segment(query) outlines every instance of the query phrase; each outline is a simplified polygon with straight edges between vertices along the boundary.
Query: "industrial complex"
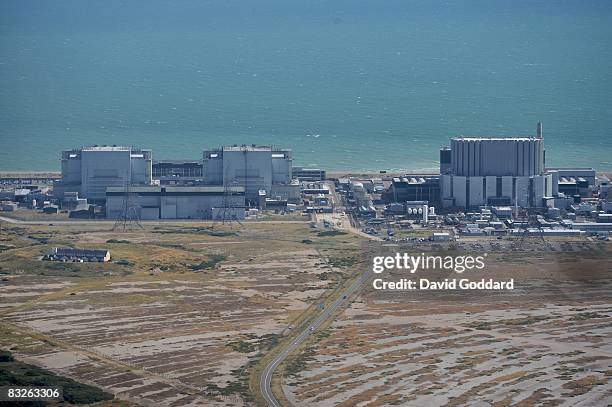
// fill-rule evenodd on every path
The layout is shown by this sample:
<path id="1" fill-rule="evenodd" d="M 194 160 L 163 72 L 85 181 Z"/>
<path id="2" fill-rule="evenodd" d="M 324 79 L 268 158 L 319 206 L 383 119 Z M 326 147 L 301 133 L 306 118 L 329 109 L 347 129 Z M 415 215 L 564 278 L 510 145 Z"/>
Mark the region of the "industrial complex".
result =
<path id="1" fill-rule="evenodd" d="M 59 179 L 45 179 L 45 185 L 36 185 L 32 178 L 27 186 L 12 177 L 2 192 L 2 210 L 12 211 L 20 207 L 38 208 L 47 213 L 68 212 L 72 218 L 107 219 L 125 218 L 127 212 L 139 220 L 177 219 L 240 220 L 271 210 L 277 213 L 301 212 L 317 220 L 317 214 L 330 214 L 342 207 L 351 226 L 371 235 L 387 235 L 384 239 L 395 240 L 395 232 L 418 228 L 451 228 L 449 236 L 464 234 L 475 235 L 497 235 L 522 233 L 529 228 L 542 233 L 566 234 L 587 233 L 603 235 L 612 231 L 610 216 L 609 180 L 591 168 L 559 168 L 547 166 L 542 124 L 538 123 L 535 135 L 515 137 L 455 137 L 450 139 L 450 146 L 441 148 L 439 174 L 386 174 L 385 170 L 374 176 L 327 177 L 326 170 L 293 166 L 293 154 L 291 149 L 254 145 L 235 145 L 204 149 L 199 160 L 171 160 L 155 161 L 151 150 L 117 146 L 95 146 L 66 150 L 61 153 L 61 175 Z M 435 229 L 430 237 L 442 240 L 444 232 Z M 329 225 L 336 227 L 344 222 L 329 220 Z"/>
<path id="2" fill-rule="evenodd" d="M 65 376 L 101 387 L 131 405 L 323 405 L 423 405 L 436 398 L 436 405 L 512 404 L 545 401 L 564 404 L 609 404 L 609 376 L 610 266 L 612 207 L 609 174 L 586 168 L 547 167 L 542 126 L 533 137 L 455 137 L 440 151 L 440 172 L 339 174 L 316 168 L 295 167 L 292 149 L 242 144 L 203 149 L 198 160 L 155 160 L 153 151 L 119 146 L 92 146 L 61 152 L 61 173 L 0 175 L 0 258 L 2 323 L 0 345 L 19 357 Z M 413 274 L 405 268 L 386 267 L 381 275 L 371 267 L 377 259 L 399 259 L 401 253 L 424 259 L 450 259 L 455 266 L 434 271 L 426 265 Z M 474 273 L 459 271 L 475 258 L 486 259 L 486 267 Z M 412 275 L 420 289 L 407 288 Z"/>

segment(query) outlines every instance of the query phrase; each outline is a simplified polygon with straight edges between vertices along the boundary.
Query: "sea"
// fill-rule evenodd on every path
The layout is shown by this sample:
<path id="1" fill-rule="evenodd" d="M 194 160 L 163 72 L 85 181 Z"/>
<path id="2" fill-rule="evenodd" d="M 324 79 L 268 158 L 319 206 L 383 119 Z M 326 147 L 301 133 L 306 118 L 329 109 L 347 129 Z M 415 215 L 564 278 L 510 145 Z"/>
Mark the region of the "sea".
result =
<path id="1" fill-rule="evenodd" d="M 294 164 L 338 171 L 424 171 L 438 168 L 439 149 L 455 136 L 495 136 L 534 135 L 537 121 L 543 121 L 547 166 L 587 166 L 612 171 L 612 0 L 89 0 L 1 0 L 0 5 L 0 171 L 60 170 L 60 150 L 89 145 L 128 145 L 152 149 L 154 159 L 199 159 L 203 149 L 229 144 L 264 144 L 293 149 Z"/>

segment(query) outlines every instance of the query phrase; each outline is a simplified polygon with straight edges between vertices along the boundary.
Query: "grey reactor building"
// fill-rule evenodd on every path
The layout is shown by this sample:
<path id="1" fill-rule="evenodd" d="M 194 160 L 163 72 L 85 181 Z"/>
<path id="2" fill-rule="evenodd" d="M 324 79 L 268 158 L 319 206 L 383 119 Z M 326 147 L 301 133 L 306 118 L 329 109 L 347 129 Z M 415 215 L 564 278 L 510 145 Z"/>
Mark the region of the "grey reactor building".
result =
<path id="1" fill-rule="evenodd" d="M 554 208 L 566 209 L 573 203 L 576 196 L 588 196 L 588 191 L 595 183 L 595 171 L 591 168 L 546 168 L 546 154 L 541 122 L 537 125 L 536 136 L 506 137 L 455 137 L 450 139 L 450 146 L 440 150 L 440 175 L 409 175 L 392 178 L 391 186 L 383 192 L 382 198 L 385 203 L 427 200 L 431 205 L 451 211 L 467 211 L 486 206 L 533 208 L 544 209 Z"/>
<path id="2" fill-rule="evenodd" d="M 204 151 L 202 162 L 167 162 L 153 163 L 151 151 L 115 146 L 98 146 L 62 151 L 62 179 L 54 185 L 54 195 L 62 201 L 68 196 L 85 199 L 89 202 L 104 205 L 107 218 L 116 218 L 121 215 L 127 202 L 136 208 L 141 219 L 193 219 L 244 218 L 246 206 L 258 207 L 268 199 L 293 203 L 300 202 L 300 183 L 292 174 L 292 151 L 285 149 L 277 149 L 269 146 L 233 145 Z M 306 176 L 325 176 L 324 172 L 299 168 L 300 172 Z"/>
<path id="3" fill-rule="evenodd" d="M 444 207 L 456 207 L 467 208 L 488 205 L 517 205 L 521 207 L 542 207 L 544 197 L 552 197 L 556 194 L 554 172 L 546 172 L 545 165 L 543 139 L 538 137 L 482 138 L 459 137 L 451 139 L 450 156 L 450 165 L 441 168 L 441 199 Z"/>
<path id="4" fill-rule="evenodd" d="M 107 146 L 93 146 L 79 149 L 74 149 L 63 151 L 61 157 L 61 181 L 54 185 L 54 195 L 60 199 L 64 199 L 66 193 L 75 193 L 91 202 L 102 203 L 106 201 L 106 189 L 110 187 L 118 187 L 123 188 L 127 185 L 152 185 L 152 151 L 135 149 L 131 147 Z"/>

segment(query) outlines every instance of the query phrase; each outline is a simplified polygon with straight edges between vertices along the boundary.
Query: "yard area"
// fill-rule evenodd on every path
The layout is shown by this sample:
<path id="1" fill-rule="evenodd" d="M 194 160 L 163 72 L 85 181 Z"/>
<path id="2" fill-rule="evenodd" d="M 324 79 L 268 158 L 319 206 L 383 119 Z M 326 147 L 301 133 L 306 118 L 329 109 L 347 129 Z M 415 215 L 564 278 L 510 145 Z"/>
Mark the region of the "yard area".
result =
<path id="1" fill-rule="evenodd" d="M 0 253 L 0 317 L 3 326 L 0 332 L 0 348 L 10 350 L 16 358 L 43 367 L 60 374 L 100 386 L 120 399 L 152 403 L 172 404 L 241 405 L 253 399 L 248 385 L 250 369 L 262 354 L 290 329 L 293 322 L 330 287 L 334 287 L 351 272 L 351 258 L 361 245 L 353 235 L 320 236 L 305 223 L 245 223 L 243 227 L 192 223 L 146 225 L 145 229 L 119 233 L 111 230 L 112 224 L 76 224 L 4 227 L 0 237 L 7 248 Z M 109 263 L 67 263 L 39 261 L 40 256 L 53 246 L 110 249 L 113 261 Z"/>

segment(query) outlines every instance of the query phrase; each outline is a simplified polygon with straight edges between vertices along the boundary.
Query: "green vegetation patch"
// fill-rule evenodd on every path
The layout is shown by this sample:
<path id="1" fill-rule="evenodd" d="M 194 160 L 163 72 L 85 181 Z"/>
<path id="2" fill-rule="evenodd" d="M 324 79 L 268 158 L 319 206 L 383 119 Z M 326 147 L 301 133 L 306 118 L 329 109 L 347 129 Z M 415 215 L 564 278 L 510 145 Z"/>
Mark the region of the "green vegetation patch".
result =
<path id="1" fill-rule="evenodd" d="M 25 228 L 19 227 L 7 226 L 3 226 L 2 230 L 4 233 L 16 235 L 20 236 L 25 234 L 26 233 L 27 233 Z"/>
<path id="2" fill-rule="evenodd" d="M 228 236 L 237 236 L 238 232 L 230 231 L 215 230 L 208 227 L 183 227 L 181 228 L 171 229 L 167 229 L 155 228 L 152 233 L 163 234 L 205 234 L 211 236 L 221 237 Z"/>
<path id="3" fill-rule="evenodd" d="M 296 376 L 303 371 L 306 367 L 307 362 L 313 359 L 315 355 L 314 349 L 310 348 L 303 352 L 286 366 L 284 371 L 285 375 L 289 377 Z"/>
<path id="4" fill-rule="evenodd" d="M 550 319 L 550 317 L 544 316 L 528 316 L 530 317 L 503 320 L 487 322 L 472 322 L 464 325 L 473 329 L 483 330 L 489 330 L 493 327 L 497 325 L 516 326 L 522 326 L 534 324 L 543 321 Z"/>
<path id="5" fill-rule="evenodd" d="M 318 278 L 323 281 L 327 281 L 330 280 L 334 281 L 341 280 L 343 275 L 339 272 L 322 272 L 317 275 Z"/>
<path id="6" fill-rule="evenodd" d="M 258 349 L 257 348 L 254 344 L 246 341 L 241 340 L 241 341 L 236 342 L 232 342 L 228 344 L 234 351 L 241 353 L 249 353 L 253 352 Z"/>
<path id="7" fill-rule="evenodd" d="M 128 240 L 118 239 L 110 239 L 105 242 L 111 244 L 113 243 L 116 244 L 129 244 L 132 242 Z"/>
<path id="8" fill-rule="evenodd" d="M 12 355 L 9 351 L 1 350 L 0 351 L 0 362 L 10 362 L 14 361 L 14 359 Z"/>
<path id="9" fill-rule="evenodd" d="M 516 326 L 529 325 L 550 319 L 550 317 L 544 316 L 531 316 L 529 317 L 521 318 L 505 320 L 499 321 L 506 325 L 512 325 Z"/>
<path id="10" fill-rule="evenodd" d="M 213 268 L 219 263 L 226 260 L 226 256 L 222 255 L 211 255 L 210 258 L 198 264 L 188 265 L 189 269 L 196 271 L 201 270 L 211 269 Z"/>
<path id="11" fill-rule="evenodd" d="M 337 230 L 327 230 L 325 231 L 321 231 L 317 233 L 317 236 L 322 237 L 328 237 L 339 236 L 348 234 L 348 232 L 341 231 Z"/>
<path id="12" fill-rule="evenodd" d="M 220 387 L 215 384 L 208 384 L 206 387 L 208 391 L 214 394 L 225 395 L 239 394 L 250 406 L 254 401 L 253 393 L 249 386 L 249 379 L 252 371 L 258 363 L 263 354 L 261 351 L 256 356 L 251 358 L 247 364 L 237 369 L 230 371 L 238 380 L 229 383 L 224 387 Z M 253 351 L 258 350 L 262 351 L 269 350 L 278 344 L 279 338 L 279 334 L 267 334 L 259 337 L 252 334 L 246 334 L 245 337 L 254 343 L 242 341 L 228 344 L 233 348 L 236 346 L 244 350 L 249 349 L 253 346 Z M 240 352 L 241 350 L 234 349 Z"/>
<path id="13" fill-rule="evenodd" d="M 0 244 L 0 252 L 4 251 L 9 250 L 15 247 L 16 246 L 8 245 Z"/>
<path id="14" fill-rule="evenodd" d="M 75 273 L 80 271 L 80 269 L 77 264 L 78 263 L 58 262 L 46 262 L 45 265 L 47 269 L 55 271 L 69 272 L 73 272 Z"/>
<path id="15" fill-rule="evenodd" d="M 341 268 L 347 267 L 351 267 L 358 263 L 358 258 L 353 256 L 349 257 L 329 257 L 328 262 L 332 267 Z"/>
<path id="16" fill-rule="evenodd" d="M 51 372 L 35 366 L 12 360 L 12 355 L 6 351 L 2 351 L 0 361 L 0 386 L 22 386 L 55 387 L 62 388 L 64 401 L 74 404 L 89 404 L 114 399 L 114 395 L 98 388 L 77 382 L 71 379 L 59 376 Z"/>
<path id="17" fill-rule="evenodd" d="M 574 321 L 586 320 L 590 319 L 599 318 L 606 318 L 609 316 L 595 312 L 584 312 L 572 316 L 570 319 Z"/>
<path id="18" fill-rule="evenodd" d="M 28 235 L 27 238 L 32 240 L 40 244 L 47 244 L 49 241 L 49 237 L 45 236 L 37 235 Z"/>

